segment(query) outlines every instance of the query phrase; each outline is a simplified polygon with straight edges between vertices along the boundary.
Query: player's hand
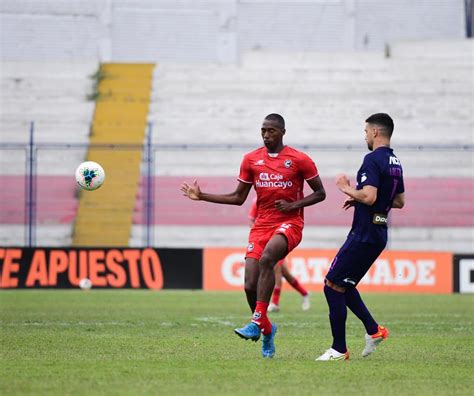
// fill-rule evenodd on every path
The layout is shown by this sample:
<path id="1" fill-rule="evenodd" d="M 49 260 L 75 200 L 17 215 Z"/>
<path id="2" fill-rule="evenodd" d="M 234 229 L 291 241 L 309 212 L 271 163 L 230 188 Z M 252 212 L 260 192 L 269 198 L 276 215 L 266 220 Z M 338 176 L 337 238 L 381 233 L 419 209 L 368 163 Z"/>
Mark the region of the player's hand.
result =
<path id="1" fill-rule="evenodd" d="M 336 185 L 340 191 L 344 192 L 344 190 L 345 188 L 350 186 L 350 181 L 346 175 L 344 174 L 338 174 L 336 177 Z"/>
<path id="2" fill-rule="evenodd" d="M 276 200 L 275 203 L 275 208 L 280 211 L 284 212 L 292 210 L 292 203 L 284 200 Z"/>
<path id="3" fill-rule="evenodd" d="M 344 202 L 342 208 L 345 210 L 347 210 L 352 207 L 356 204 L 356 200 L 354 198 L 350 197 L 348 197 Z"/>
<path id="4" fill-rule="evenodd" d="M 200 200 L 201 191 L 196 179 L 194 181 L 192 186 L 188 185 L 185 181 L 180 188 L 184 195 L 193 200 Z"/>

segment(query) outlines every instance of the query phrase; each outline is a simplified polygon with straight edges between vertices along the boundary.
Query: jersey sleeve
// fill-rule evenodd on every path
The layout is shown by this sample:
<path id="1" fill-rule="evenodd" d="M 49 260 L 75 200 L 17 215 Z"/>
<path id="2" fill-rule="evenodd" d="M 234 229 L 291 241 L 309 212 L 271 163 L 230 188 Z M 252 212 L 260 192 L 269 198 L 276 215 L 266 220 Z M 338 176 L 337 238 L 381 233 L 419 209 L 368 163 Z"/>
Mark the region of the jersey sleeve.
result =
<path id="1" fill-rule="evenodd" d="M 305 180 L 309 180 L 314 178 L 318 176 L 319 174 L 318 170 L 314 162 L 310 157 L 305 154 L 303 154 L 301 158 L 300 165 L 300 170 Z"/>
<path id="2" fill-rule="evenodd" d="M 381 172 L 379 166 L 375 160 L 374 156 L 368 155 L 364 159 L 364 161 L 361 167 L 360 172 L 361 176 L 359 185 L 361 189 L 362 188 L 367 185 L 372 186 L 378 188 L 380 183 Z"/>
<path id="3" fill-rule="evenodd" d="M 251 184 L 253 183 L 253 176 L 252 169 L 251 169 L 249 157 L 246 154 L 243 159 L 240 167 L 240 171 L 239 175 L 238 180 L 244 183 Z"/>
<path id="4" fill-rule="evenodd" d="M 400 194 L 405 192 L 403 176 L 399 179 L 399 183 L 397 184 L 396 193 L 396 194 Z"/>

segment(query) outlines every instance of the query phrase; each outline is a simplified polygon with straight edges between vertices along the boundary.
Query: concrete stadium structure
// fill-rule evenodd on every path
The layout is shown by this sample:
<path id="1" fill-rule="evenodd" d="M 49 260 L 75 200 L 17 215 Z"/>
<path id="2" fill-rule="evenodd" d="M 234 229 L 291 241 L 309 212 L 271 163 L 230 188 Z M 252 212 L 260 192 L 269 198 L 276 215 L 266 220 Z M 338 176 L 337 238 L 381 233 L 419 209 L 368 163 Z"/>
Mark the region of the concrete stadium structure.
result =
<path id="1" fill-rule="evenodd" d="M 14 187 L 0 191 L 0 205 L 5 215 L 21 208 L 16 216 L 3 215 L 0 228 L 0 243 L 5 246 L 25 243 L 24 207 L 26 150 L 20 146 L 28 142 L 30 120 L 35 122 L 35 140 L 40 143 L 84 144 L 80 147 L 38 150 L 37 162 L 39 210 L 36 244 L 44 246 L 69 245 L 77 202 L 73 180 L 68 179 L 86 152 L 95 103 L 86 98 L 93 92 L 93 76 L 101 61 L 156 62 L 149 119 L 153 126 L 153 143 L 159 146 L 154 156 L 156 190 L 167 187 L 162 199 L 175 202 L 163 208 L 157 201 L 153 230 L 153 245 L 164 247 L 245 246 L 248 230 L 245 216 L 246 208 L 212 207 L 200 203 L 190 206 L 169 183 L 194 177 L 209 178 L 208 185 L 229 178 L 226 188 L 234 186 L 242 154 L 261 144 L 259 130 L 263 116 L 273 111 L 283 114 L 287 121 L 286 143 L 300 147 L 314 158 L 327 184 L 339 171 L 354 176 L 366 150 L 363 138 L 363 122 L 368 115 L 382 111 L 390 113 L 397 123 L 393 142 L 414 192 L 407 191 L 407 210 L 411 202 L 426 216 L 445 216 L 451 220 L 441 224 L 428 218 L 423 222 L 415 209 L 391 230 L 391 249 L 451 250 L 461 253 L 474 251 L 473 131 L 474 123 L 473 41 L 462 38 L 462 2 L 418 2 L 417 15 L 432 11 L 432 21 L 412 29 L 404 3 L 392 14 L 396 1 L 386 1 L 377 9 L 372 1 L 299 1 L 292 19 L 307 15 L 300 25 L 282 33 L 287 40 L 272 38 L 269 31 L 251 30 L 269 9 L 272 21 L 279 21 L 285 14 L 285 2 L 266 1 L 184 2 L 137 2 L 118 1 L 68 1 L 5 1 L 0 5 L 1 49 L 0 179 Z M 349 228 L 350 222 L 310 219 L 301 247 L 339 247 Z M 200 211 L 234 219 L 229 224 L 185 221 L 169 224 L 159 210 L 187 211 L 190 218 Z M 129 243 L 134 246 L 143 244 L 143 196 L 139 194 Z M 361 29 L 379 15 L 390 15 L 394 22 L 385 33 Z M 176 23 L 162 23 L 160 30 L 152 24 L 172 19 L 187 22 L 196 35 L 193 39 L 175 34 Z M 323 22 L 315 37 L 307 38 L 312 16 Z M 416 185 L 435 190 L 437 182 L 440 190 L 431 196 Z M 52 176 L 61 188 L 52 188 L 47 177 Z M 334 210 L 340 197 L 335 194 L 330 196 Z M 16 47 L 7 38 L 18 34 Z M 463 194 L 447 194 L 454 189 L 464 190 Z M 404 17 L 408 24 L 394 23 Z"/>

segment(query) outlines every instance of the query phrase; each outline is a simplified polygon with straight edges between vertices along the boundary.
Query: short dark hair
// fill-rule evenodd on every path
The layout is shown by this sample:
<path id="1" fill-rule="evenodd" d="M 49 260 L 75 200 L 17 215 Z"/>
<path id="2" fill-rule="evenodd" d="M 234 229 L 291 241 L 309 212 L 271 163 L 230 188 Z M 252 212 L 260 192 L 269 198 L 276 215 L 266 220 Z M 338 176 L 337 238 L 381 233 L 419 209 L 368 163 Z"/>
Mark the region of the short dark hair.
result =
<path id="1" fill-rule="evenodd" d="M 388 114 L 384 113 L 377 113 L 372 115 L 365 120 L 366 123 L 375 124 L 383 128 L 381 128 L 385 134 L 389 137 L 391 137 L 394 129 L 394 124 L 393 120 Z"/>
<path id="2" fill-rule="evenodd" d="M 281 129 L 285 129 L 285 122 L 284 118 L 280 115 L 275 113 L 273 113 L 266 116 L 265 119 L 270 120 L 276 121 Z"/>

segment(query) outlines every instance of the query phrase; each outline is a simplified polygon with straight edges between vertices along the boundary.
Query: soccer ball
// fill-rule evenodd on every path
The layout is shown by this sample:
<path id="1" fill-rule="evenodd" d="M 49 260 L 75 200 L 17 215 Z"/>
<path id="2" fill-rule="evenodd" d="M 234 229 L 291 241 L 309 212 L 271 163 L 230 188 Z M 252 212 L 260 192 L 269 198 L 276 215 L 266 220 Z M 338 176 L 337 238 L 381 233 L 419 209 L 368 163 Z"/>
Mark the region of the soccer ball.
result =
<path id="1" fill-rule="evenodd" d="M 87 161 L 80 164 L 77 168 L 75 174 L 76 182 L 82 189 L 90 191 L 95 190 L 102 186 L 104 182 L 105 178 L 105 174 L 104 170 L 101 165 L 95 162 L 91 161 Z"/>
<path id="2" fill-rule="evenodd" d="M 88 290 L 91 289 L 92 285 L 92 284 L 91 280 L 87 278 L 84 278 L 79 281 L 79 287 L 84 290 Z"/>

